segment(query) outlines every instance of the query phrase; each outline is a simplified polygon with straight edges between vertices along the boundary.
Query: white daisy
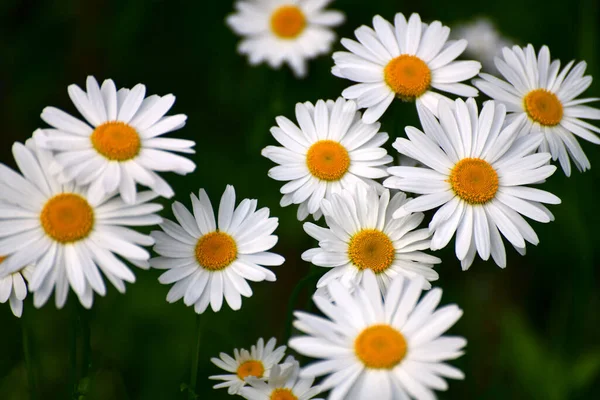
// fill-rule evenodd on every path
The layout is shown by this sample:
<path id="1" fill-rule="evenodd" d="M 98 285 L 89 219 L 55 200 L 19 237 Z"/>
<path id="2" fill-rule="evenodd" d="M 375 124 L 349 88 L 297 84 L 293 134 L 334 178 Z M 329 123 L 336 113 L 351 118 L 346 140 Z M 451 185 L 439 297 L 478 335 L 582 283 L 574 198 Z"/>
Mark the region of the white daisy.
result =
<path id="1" fill-rule="evenodd" d="M 304 378 L 328 375 L 320 384 L 323 391 L 331 389 L 328 400 L 354 400 L 375 399 L 379 400 L 422 399 L 436 399 L 433 390 L 446 390 L 449 386 L 443 378 L 464 379 L 463 372 L 443 362 L 461 357 L 466 342 L 465 338 L 453 336 L 440 336 L 462 316 L 462 310 L 455 305 L 449 305 L 436 310 L 442 295 L 442 289 L 433 288 L 418 302 L 423 284 L 420 277 L 410 280 L 402 276 L 395 277 L 383 301 L 374 274 L 369 271 L 365 275 L 360 287 L 352 294 L 340 282 L 332 282 L 328 287 L 334 301 L 318 296 L 313 297 L 314 302 L 327 318 L 320 317 L 302 312 L 296 312 L 295 327 L 308 335 L 292 338 L 288 345 L 301 354 L 322 360 L 309 365 L 299 374 Z"/>
<path id="2" fill-rule="evenodd" d="M 522 127 L 521 134 L 542 131 L 544 138 L 538 151 L 551 153 L 553 161 L 558 159 L 565 174 L 570 177 L 571 170 L 570 157 L 579 171 L 584 171 L 590 168 L 590 163 L 577 140 L 576 136 L 596 144 L 600 144 L 600 128 L 584 121 L 583 119 L 600 120 L 600 110 L 583 104 L 600 100 L 599 98 L 591 98 L 575 99 L 591 85 L 593 77 L 584 75 L 587 64 L 581 60 L 572 70 L 573 60 L 560 72 L 560 60 L 550 61 L 550 53 L 547 46 L 543 46 L 536 57 L 533 45 L 523 48 L 517 47 L 503 49 L 503 59 L 497 58 L 496 63 L 497 68 L 508 82 L 487 74 L 479 75 L 484 79 L 474 81 L 475 86 L 493 99 L 505 105 L 509 114 L 506 120 L 525 119 L 527 123 Z"/>
<path id="3" fill-rule="evenodd" d="M 278 126 L 271 128 L 272 135 L 284 147 L 268 146 L 262 150 L 262 155 L 279 164 L 269 171 L 269 177 L 279 181 L 289 181 L 281 189 L 282 196 L 281 205 L 299 204 L 297 216 L 299 220 L 303 220 L 311 213 L 316 220 L 321 216 L 320 203 L 323 198 L 329 198 L 332 193 L 338 193 L 343 189 L 358 185 L 382 189 L 381 185 L 373 179 L 388 177 L 384 166 L 393 160 L 381 146 L 388 140 L 388 133 L 379 132 L 380 123 L 366 124 L 360 119 L 360 113 L 356 111 L 356 103 L 339 98 L 336 102 L 319 100 L 314 107 L 310 102 L 296 104 L 295 112 L 300 128 L 290 120 L 282 116 L 275 118 Z"/>
<path id="4" fill-rule="evenodd" d="M 396 193 L 390 201 L 390 193 L 387 189 L 379 197 L 373 188 L 369 190 L 358 187 L 351 191 L 344 190 L 341 194 L 335 194 L 328 200 L 323 200 L 322 207 L 329 230 L 310 223 L 304 223 L 304 229 L 308 234 L 319 241 L 319 248 L 310 249 L 302 254 L 302 259 L 324 268 L 332 268 L 317 283 L 318 288 L 324 287 L 334 280 L 340 280 L 345 287 L 352 288 L 360 283 L 367 269 L 375 272 L 380 289 L 384 293 L 392 279 L 398 275 L 403 275 L 409 277 L 424 276 L 423 285 L 428 290 L 431 286 L 429 281 L 438 280 L 438 274 L 431 267 L 442 261 L 438 258 L 424 253 L 420 250 L 429 249 L 431 234 L 427 228 L 414 230 L 423 221 L 424 213 L 410 214 L 398 219 L 393 219 L 391 214 L 409 200 L 403 192 Z"/>
<path id="5" fill-rule="evenodd" d="M 453 27 L 452 36 L 457 39 L 462 38 L 468 41 L 468 45 L 464 54 L 479 60 L 482 64 L 484 69 L 488 72 L 496 73 L 497 71 L 494 62 L 495 57 L 501 54 L 503 47 L 512 45 L 507 38 L 503 36 L 489 19 L 480 17 L 466 23 Z"/>
<path id="6" fill-rule="evenodd" d="M 246 280 L 258 282 L 263 280 L 276 281 L 275 274 L 261 265 L 278 266 L 284 262 L 284 257 L 267 251 L 275 245 L 278 239 L 273 233 L 278 225 L 278 218 L 269 217 L 269 209 L 265 207 L 256 211 L 257 200 L 245 199 L 235 208 L 235 191 L 232 185 L 228 185 L 220 201 L 217 225 L 211 203 L 205 191 L 200 189 L 198 198 L 192 193 L 193 216 L 180 202 L 175 202 L 171 208 L 179 224 L 166 220 L 161 225 L 163 231 L 155 231 L 151 234 L 157 242 L 153 250 L 161 256 L 150 260 L 150 265 L 155 268 L 168 270 L 159 277 L 159 282 L 163 284 L 175 283 L 167 295 L 167 301 L 172 303 L 182 299 L 187 306 L 194 305 L 195 313 L 202 314 L 210 304 L 214 312 L 220 311 L 224 298 L 233 310 L 240 310 L 242 301 L 241 296 L 252 297 L 252 291 Z"/>
<path id="7" fill-rule="evenodd" d="M 438 102 L 446 97 L 431 90 L 433 89 L 462 96 L 477 96 L 478 92 L 475 88 L 459 82 L 472 78 L 480 72 L 481 64 L 476 61 L 454 61 L 467 47 L 467 40 L 447 41 L 451 29 L 437 21 L 427 24 L 422 23 L 419 14 L 412 14 L 407 23 L 403 13 L 397 13 L 393 25 L 378 15 L 373 18 L 374 30 L 366 26 L 360 27 L 354 32 L 359 42 L 348 39 L 342 39 L 341 44 L 351 52 L 337 52 L 332 55 L 336 65 L 332 69 L 333 75 L 359 83 L 344 90 L 342 94 L 346 99 L 357 99 L 359 108 L 367 108 L 362 119 L 367 123 L 371 123 L 379 119 L 396 97 L 404 101 L 415 101 L 426 106 L 435 114 Z"/>
<path id="8" fill-rule="evenodd" d="M 30 279 L 34 269 L 35 268 L 30 265 L 24 268 L 6 276 L 4 278 L 0 278 L 0 303 L 6 303 L 8 300 L 13 314 L 17 317 L 21 317 L 23 309 L 23 301 L 27 295 L 27 289 L 26 280 Z M 0 266 L 7 257 L 0 256 Z"/>
<path id="9" fill-rule="evenodd" d="M 149 187 L 161 196 L 171 198 L 174 193 L 169 184 L 153 171 L 170 171 L 183 175 L 193 172 L 196 166 L 192 161 L 169 152 L 193 153 L 194 141 L 158 137 L 184 126 L 187 117 L 183 114 L 165 116 L 176 99 L 170 94 L 162 97 L 154 95 L 144 98 L 146 90 L 145 85 L 139 84 L 132 89 L 121 89 L 117 92 L 114 82 L 110 79 L 103 82 L 101 89 L 93 76 L 87 76 L 87 93 L 76 85 L 69 85 L 68 93 L 75 106 L 89 124 L 85 123 L 54 107 L 45 107 L 40 118 L 56 129 L 44 129 L 37 139 L 39 146 L 54 152 L 56 162 L 49 166 L 52 173 L 60 174 L 61 184 L 74 179 L 78 185 L 91 185 L 90 191 L 97 197 L 118 190 L 127 204 L 134 204 L 136 200 L 136 183 Z"/>
<path id="10" fill-rule="evenodd" d="M 226 21 L 230 28 L 243 39 L 238 48 L 240 54 L 248 54 L 250 65 L 256 65 L 262 62 L 266 62 L 273 68 L 278 68 L 285 62 L 291 67 L 296 76 L 301 77 L 306 76 L 306 61 L 319 55 L 329 53 L 336 36 L 331 29 L 344 21 L 344 14 L 338 11 L 328 11 L 322 10 L 333 0 L 238 0 L 235 5 L 237 12 L 227 17 Z"/>
<path id="11" fill-rule="evenodd" d="M 286 346 L 282 346 L 275 348 L 276 342 L 276 338 L 271 338 L 265 346 L 264 341 L 261 337 L 256 345 L 252 345 L 250 351 L 243 349 L 234 349 L 234 358 L 225 353 L 220 353 L 219 358 L 211 358 L 211 361 L 218 367 L 230 373 L 231 374 L 209 376 L 209 379 L 225 381 L 214 386 L 213 389 L 227 388 L 230 395 L 238 394 L 241 388 L 245 386 L 247 377 L 254 377 L 262 381 L 266 380 L 270 376 L 272 368 L 276 366 L 283 358 L 286 350 Z"/>
<path id="12" fill-rule="evenodd" d="M 313 398 L 320 393 L 320 386 L 313 387 L 314 378 L 299 378 L 300 366 L 293 356 L 288 356 L 284 362 L 289 366 L 277 365 L 273 366 L 270 376 L 266 382 L 253 377 L 248 377 L 247 381 L 249 385 L 241 389 L 240 395 L 246 399 L 251 400 L 324 400 Z"/>
<path id="13" fill-rule="evenodd" d="M 13 154 L 22 176 L 0 163 L 0 188 L 5 200 L 0 206 L 0 253 L 8 256 L 0 266 L 0 279 L 19 270 L 23 265 L 36 264 L 35 270 L 29 280 L 29 290 L 34 293 L 34 305 L 39 308 L 47 301 L 52 292 L 56 290 L 56 304 L 59 309 L 65 304 L 70 286 L 87 309 L 92 306 L 94 292 L 104 296 L 106 288 L 100 272 L 122 292 L 126 290 L 123 281 L 135 282 L 135 275 L 117 255 L 139 267 L 148 268 L 149 253 L 142 247 L 154 244 L 152 238 L 125 227 L 154 225 L 161 222 L 161 218 L 153 213 L 161 209 L 161 205 L 149 202 L 157 196 L 152 192 L 141 192 L 133 205 L 125 204 L 120 197 L 102 196 L 88 193 L 86 187 L 77 186 L 71 183 L 61 184 L 47 171 L 46 166 L 52 162 L 50 152 L 38 148 L 35 143 L 36 132 L 33 139 L 28 140 L 25 145 L 14 143 Z"/>
<path id="14" fill-rule="evenodd" d="M 535 245 L 539 242 L 537 235 L 521 214 L 536 221 L 545 223 L 554 219 L 553 214 L 541 203 L 560 204 L 560 199 L 551 193 L 525 186 L 541 182 L 554 173 L 556 167 L 547 164 L 551 156 L 547 153 L 532 154 L 544 138 L 540 133 L 519 137 L 519 131 L 522 121 L 517 120 L 505 126 L 506 107 L 493 101 L 486 102 L 480 115 L 474 99 L 470 98 L 466 103 L 459 98 L 452 109 L 446 103 L 439 103 L 439 122 L 429 110 L 420 106 L 419 113 L 424 132 L 410 126 L 405 129 L 409 139 L 398 138 L 393 145 L 399 152 L 417 160 L 426 167 L 392 167 L 387 170 L 393 176 L 384 181 L 385 186 L 423 195 L 404 204 L 394 213 L 394 217 L 403 217 L 406 213 L 424 211 L 442 206 L 435 214 L 429 225 L 430 232 L 434 232 L 430 249 L 435 250 L 445 247 L 456 231 L 456 255 L 465 270 L 471 265 L 477 252 L 484 261 L 491 256 L 500 267 L 506 267 L 506 255 L 500 233 L 520 252 L 524 253 L 526 241 Z"/>

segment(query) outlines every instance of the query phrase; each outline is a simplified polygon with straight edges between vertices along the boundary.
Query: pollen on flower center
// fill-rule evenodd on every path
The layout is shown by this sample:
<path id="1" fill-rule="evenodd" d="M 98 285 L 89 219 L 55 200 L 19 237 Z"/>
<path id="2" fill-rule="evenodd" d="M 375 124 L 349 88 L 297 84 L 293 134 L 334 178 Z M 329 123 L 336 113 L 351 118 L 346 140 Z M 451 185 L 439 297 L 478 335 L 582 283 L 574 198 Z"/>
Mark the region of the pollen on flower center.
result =
<path id="1" fill-rule="evenodd" d="M 391 240 L 386 234 L 378 230 L 372 229 L 364 229 L 351 237 L 348 247 L 348 255 L 352 264 L 361 270 L 370 269 L 375 273 L 379 273 L 384 271 L 391 266 L 395 258 L 395 249 Z"/>
<path id="2" fill-rule="evenodd" d="M 391 60 L 386 66 L 384 70 L 384 77 L 387 84 L 396 94 L 401 99 L 405 101 L 411 101 L 417 98 L 423 94 L 429 89 L 431 82 L 431 73 L 430 69 L 426 63 L 418 57 L 411 55 L 403 54 Z"/>
<path id="3" fill-rule="evenodd" d="M 229 266 L 237 257 L 237 246 L 235 240 L 229 235 L 223 232 L 215 231 L 202 236 L 198 241 L 195 250 L 196 259 L 201 266 L 206 269 L 212 271 L 216 271 L 221 270 Z"/>
<path id="4" fill-rule="evenodd" d="M 306 18 L 301 9 L 293 5 L 286 5 L 276 9 L 271 16 L 271 30 L 279 37 L 287 39 L 291 39 L 296 37 L 302 33 L 306 26 Z"/>
<path id="5" fill-rule="evenodd" d="M 93 146 L 96 151 L 106 158 L 113 161 L 126 161 L 134 158 L 139 154 L 141 147 L 141 141 L 139 135 L 135 129 L 128 124 L 118 121 L 110 121 L 96 127 L 91 136 L 91 141 Z"/>
<path id="6" fill-rule="evenodd" d="M 336 181 L 342 178 L 348 170 L 351 162 L 349 154 L 345 147 L 338 142 L 330 140 L 322 140 L 313 144 L 309 149 L 306 156 L 306 164 L 311 174 L 317 178 L 327 181 Z"/>
<path id="7" fill-rule="evenodd" d="M 486 161 L 478 158 L 466 158 L 461 160 L 455 165 L 450 174 L 449 181 L 455 194 L 465 201 L 470 204 L 483 204 L 488 202 L 494 198 L 499 186 L 499 181 L 497 173 L 493 167 Z"/>
<path id="8" fill-rule="evenodd" d="M 399 331 L 388 325 L 382 324 L 371 326 L 365 329 L 359 334 L 354 343 L 355 352 L 357 356 L 367 368 L 378 369 L 392 369 L 403 360 L 407 352 L 407 344 L 403 335 Z"/>
<path id="9" fill-rule="evenodd" d="M 238 368 L 236 372 L 238 377 L 242 380 L 249 376 L 251 376 L 259 378 L 263 377 L 265 370 L 263 363 L 260 361 L 254 360 L 250 360 L 241 364 Z"/>
<path id="10" fill-rule="evenodd" d="M 41 224 L 46 234 L 56 241 L 65 244 L 79 241 L 88 237 L 94 226 L 94 212 L 87 200 L 76 194 L 68 193 L 64 193 L 55 196 L 47 201 L 40 215 Z"/>
<path id="11" fill-rule="evenodd" d="M 529 92 L 524 98 L 524 108 L 530 118 L 544 126 L 555 126 L 561 122 L 563 115 L 563 105 L 555 94 L 544 89 L 537 89 Z"/>
<path id="12" fill-rule="evenodd" d="M 278 388 L 274 390 L 273 391 L 268 399 L 271 400 L 298 400 L 298 397 L 294 395 L 290 389 L 282 388 Z"/>

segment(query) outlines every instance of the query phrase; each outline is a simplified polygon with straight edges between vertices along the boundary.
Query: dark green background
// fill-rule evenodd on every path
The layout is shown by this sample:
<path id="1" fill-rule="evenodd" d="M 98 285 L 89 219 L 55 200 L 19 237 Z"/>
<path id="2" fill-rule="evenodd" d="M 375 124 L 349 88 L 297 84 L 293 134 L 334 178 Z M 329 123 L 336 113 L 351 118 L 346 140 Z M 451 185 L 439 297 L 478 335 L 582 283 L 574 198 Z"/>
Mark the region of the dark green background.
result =
<path id="1" fill-rule="evenodd" d="M 187 204 L 189 192 L 204 187 L 216 202 L 228 182 L 236 187 L 238 198 L 251 197 L 280 217 L 279 242 L 274 250 L 288 259 L 277 271 L 278 282 L 253 284 L 254 296 L 244 301 L 242 310 L 204 313 L 199 381 L 199 399 L 229 399 L 225 391 L 213 391 L 207 376 L 221 372 L 207 360 L 221 351 L 231 352 L 234 347 L 249 347 L 259 336 L 282 338 L 286 307 L 292 287 L 308 272 L 309 266 L 300 259 L 301 252 L 314 245 L 295 218 L 296 207 L 279 208 L 279 184 L 266 176 L 273 164 L 259 155 L 262 148 L 275 143 L 268 131 L 276 115 L 292 116 L 297 101 L 336 98 L 349 83 L 330 75 L 331 57 L 325 56 L 311 63 L 307 80 L 295 80 L 289 70 L 273 71 L 264 66 L 252 68 L 235 51 L 238 38 L 224 25 L 224 17 L 232 11 L 232 1 L 100 0 L 1 0 L 0 5 L 0 161 L 14 166 L 10 150 L 13 141 L 24 141 L 36 128 L 44 126 L 38 114 L 50 104 L 77 115 L 65 89 L 72 82 L 84 87 L 87 74 L 114 79 L 118 87 L 146 83 L 149 94 L 174 93 L 178 98 L 172 112 L 189 115 L 187 127 L 171 136 L 196 140 L 196 172 L 184 178 L 168 173 L 179 200 Z M 468 272 L 461 272 L 451 247 L 437 253 L 442 259 L 439 285 L 444 288 L 443 303 L 457 302 L 466 312 L 451 332 L 468 338 L 467 354 L 453 363 L 467 373 L 465 381 L 451 382 L 449 392 L 439 394 L 444 399 L 590 399 L 600 391 L 600 304 L 598 274 L 600 217 L 598 211 L 600 149 L 586 142 L 582 144 L 592 164 L 592 170 L 567 179 L 559 170 L 543 187 L 562 198 L 563 204 L 551 207 L 557 219 L 548 225 L 532 223 L 541 238 L 538 247 L 529 246 L 525 258 L 508 249 L 508 267 L 504 270 L 478 259 Z M 188 380 L 196 313 L 181 302 L 171 305 L 164 300 L 170 287 L 157 283 L 158 271 L 135 271 L 139 282 L 129 285 L 125 296 L 111 289 L 105 298 L 96 297 L 93 310 L 85 314 L 91 325 L 92 367 L 88 399 L 183 399 L 178 386 Z M 510 0 L 481 2 L 476 0 L 432 0 L 407 2 L 383 0 L 336 0 L 332 7 L 345 11 L 348 20 L 338 31 L 341 36 L 352 37 L 352 31 L 378 13 L 390 20 L 396 12 L 419 12 L 425 22 L 437 19 L 449 25 L 483 14 L 493 19 L 504 33 L 520 44 L 549 45 L 553 58 L 588 60 L 588 74 L 600 77 L 599 32 L 600 11 L 597 0 Z M 56 311 L 52 302 L 36 311 L 28 298 L 22 320 L 14 318 L 7 303 L 0 308 L 0 400 L 28 399 L 28 377 L 23 354 L 22 326 L 31 332 L 31 354 L 41 399 L 69 399 L 70 349 L 77 311 L 72 294 L 64 310 Z M 381 122 L 392 138 L 402 134 L 402 126 L 418 124 L 414 105 L 395 102 Z M 600 96 L 600 84 L 595 83 L 585 96 Z M 306 309 L 308 296 L 303 292 L 296 307 Z"/>

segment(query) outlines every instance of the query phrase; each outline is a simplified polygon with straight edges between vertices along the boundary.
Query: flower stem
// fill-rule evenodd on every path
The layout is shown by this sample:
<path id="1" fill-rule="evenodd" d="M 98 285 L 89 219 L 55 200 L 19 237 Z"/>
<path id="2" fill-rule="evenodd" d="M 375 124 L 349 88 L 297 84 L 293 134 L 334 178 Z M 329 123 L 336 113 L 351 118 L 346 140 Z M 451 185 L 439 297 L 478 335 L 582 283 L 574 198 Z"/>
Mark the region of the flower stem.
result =
<path id="1" fill-rule="evenodd" d="M 77 308 L 73 305 L 71 319 L 70 342 L 69 360 L 70 366 L 69 379 L 69 383 L 70 399 L 77 400 L 77 337 L 78 327 Z"/>
<path id="2" fill-rule="evenodd" d="M 293 316 L 294 309 L 297 303 L 299 297 L 305 287 L 317 278 L 321 276 L 322 272 L 318 270 L 312 270 L 312 266 L 309 274 L 298 282 L 294 288 L 291 294 L 289 299 L 286 313 L 285 326 L 282 343 L 287 343 L 291 335 Z"/>
<path id="3" fill-rule="evenodd" d="M 25 318 L 23 318 L 22 323 L 22 338 L 23 350 L 26 368 L 27 370 L 30 400 L 37 400 L 38 398 L 36 379 L 31 352 L 32 338 L 30 334 L 30 330 L 29 321 Z"/>
<path id="4" fill-rule="evenodd" d="M 191 400 L 195 400 L 197 397 L 196 393 L 197 387 L 197 380 L 199 361 L 199 356 L 201 344 L 201 333 L 202 329 L 203 319 L 198 313 L 196 319 L 196 326 L 194 338 L 194 343 L 195 341 L 193 356 L 191 364 L 190 377 L 190 384 L 188 392 L 188 398 Z"/>

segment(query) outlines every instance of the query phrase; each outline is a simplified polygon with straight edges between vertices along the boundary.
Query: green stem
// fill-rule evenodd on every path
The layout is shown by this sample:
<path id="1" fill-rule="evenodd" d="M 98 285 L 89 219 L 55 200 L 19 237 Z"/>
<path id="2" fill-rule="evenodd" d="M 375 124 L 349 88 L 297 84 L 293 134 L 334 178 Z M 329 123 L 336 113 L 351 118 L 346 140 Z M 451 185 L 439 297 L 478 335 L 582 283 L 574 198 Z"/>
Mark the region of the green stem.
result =
<path id="1" fill-rule="evenodd" d="M 190 379 L 190 386 L 188 392 L 188 398 L 191 400 L 195 400 L 197 397 L 196 393 L 197 387 L 197 381 L 199 362 L 199 356 L 201 344 L 201 335 L 203 319 L 199 313 L 196 317 L 196 327 L 194 339 L 195 343 L 193 356 L 191 364 Z"/>
<path id="2" fill-rule="evenodd" d="M 294 308 L 296 305 L 299 297 L 305 287 L 314 280 L 322 275 L 322 271 L 316 270 L 309 274 L 298 282 L 294 288 L 290 296 L 288 303 L 286 314 L 285 324 L 285 328 L 283 336 L 283 343 L 287 343 L 291 335 Z"/>
<path id="3" fill-rule="evenodd" d="M 36 381 L 35 373 L 33 364 L 31 351 L 32 339 L 30 334 L 30 330 L 29 323 L 27 319 L 23 318 L 22 325 L 22 332 L 23 350 L 27 372 L 29 388 L 30 400 L 36 400 L 40 397 L 38 397 Z"/>
<path id="4" fill-rule="evenodd" d="M 89 390 L 90 380 L 89 373 L 92 365 L 91 354 L 91 332 L 89 320 L 89 311 L 80 306 L 79 307 L 79 318 L 82 336 L 83 353 L 82 356 L 81 373 L 77 389 L 79 398 L 87 396 Z"/>
<path id="5" fill-rule="evenodd" d="M 78 323 L 77 308 L 73 305 L 71 319 L 70 342 L 69 361 L 70 365 L 69 380 L 69 385 L 70 399 L 77 400 L 77 341 Z"/>

